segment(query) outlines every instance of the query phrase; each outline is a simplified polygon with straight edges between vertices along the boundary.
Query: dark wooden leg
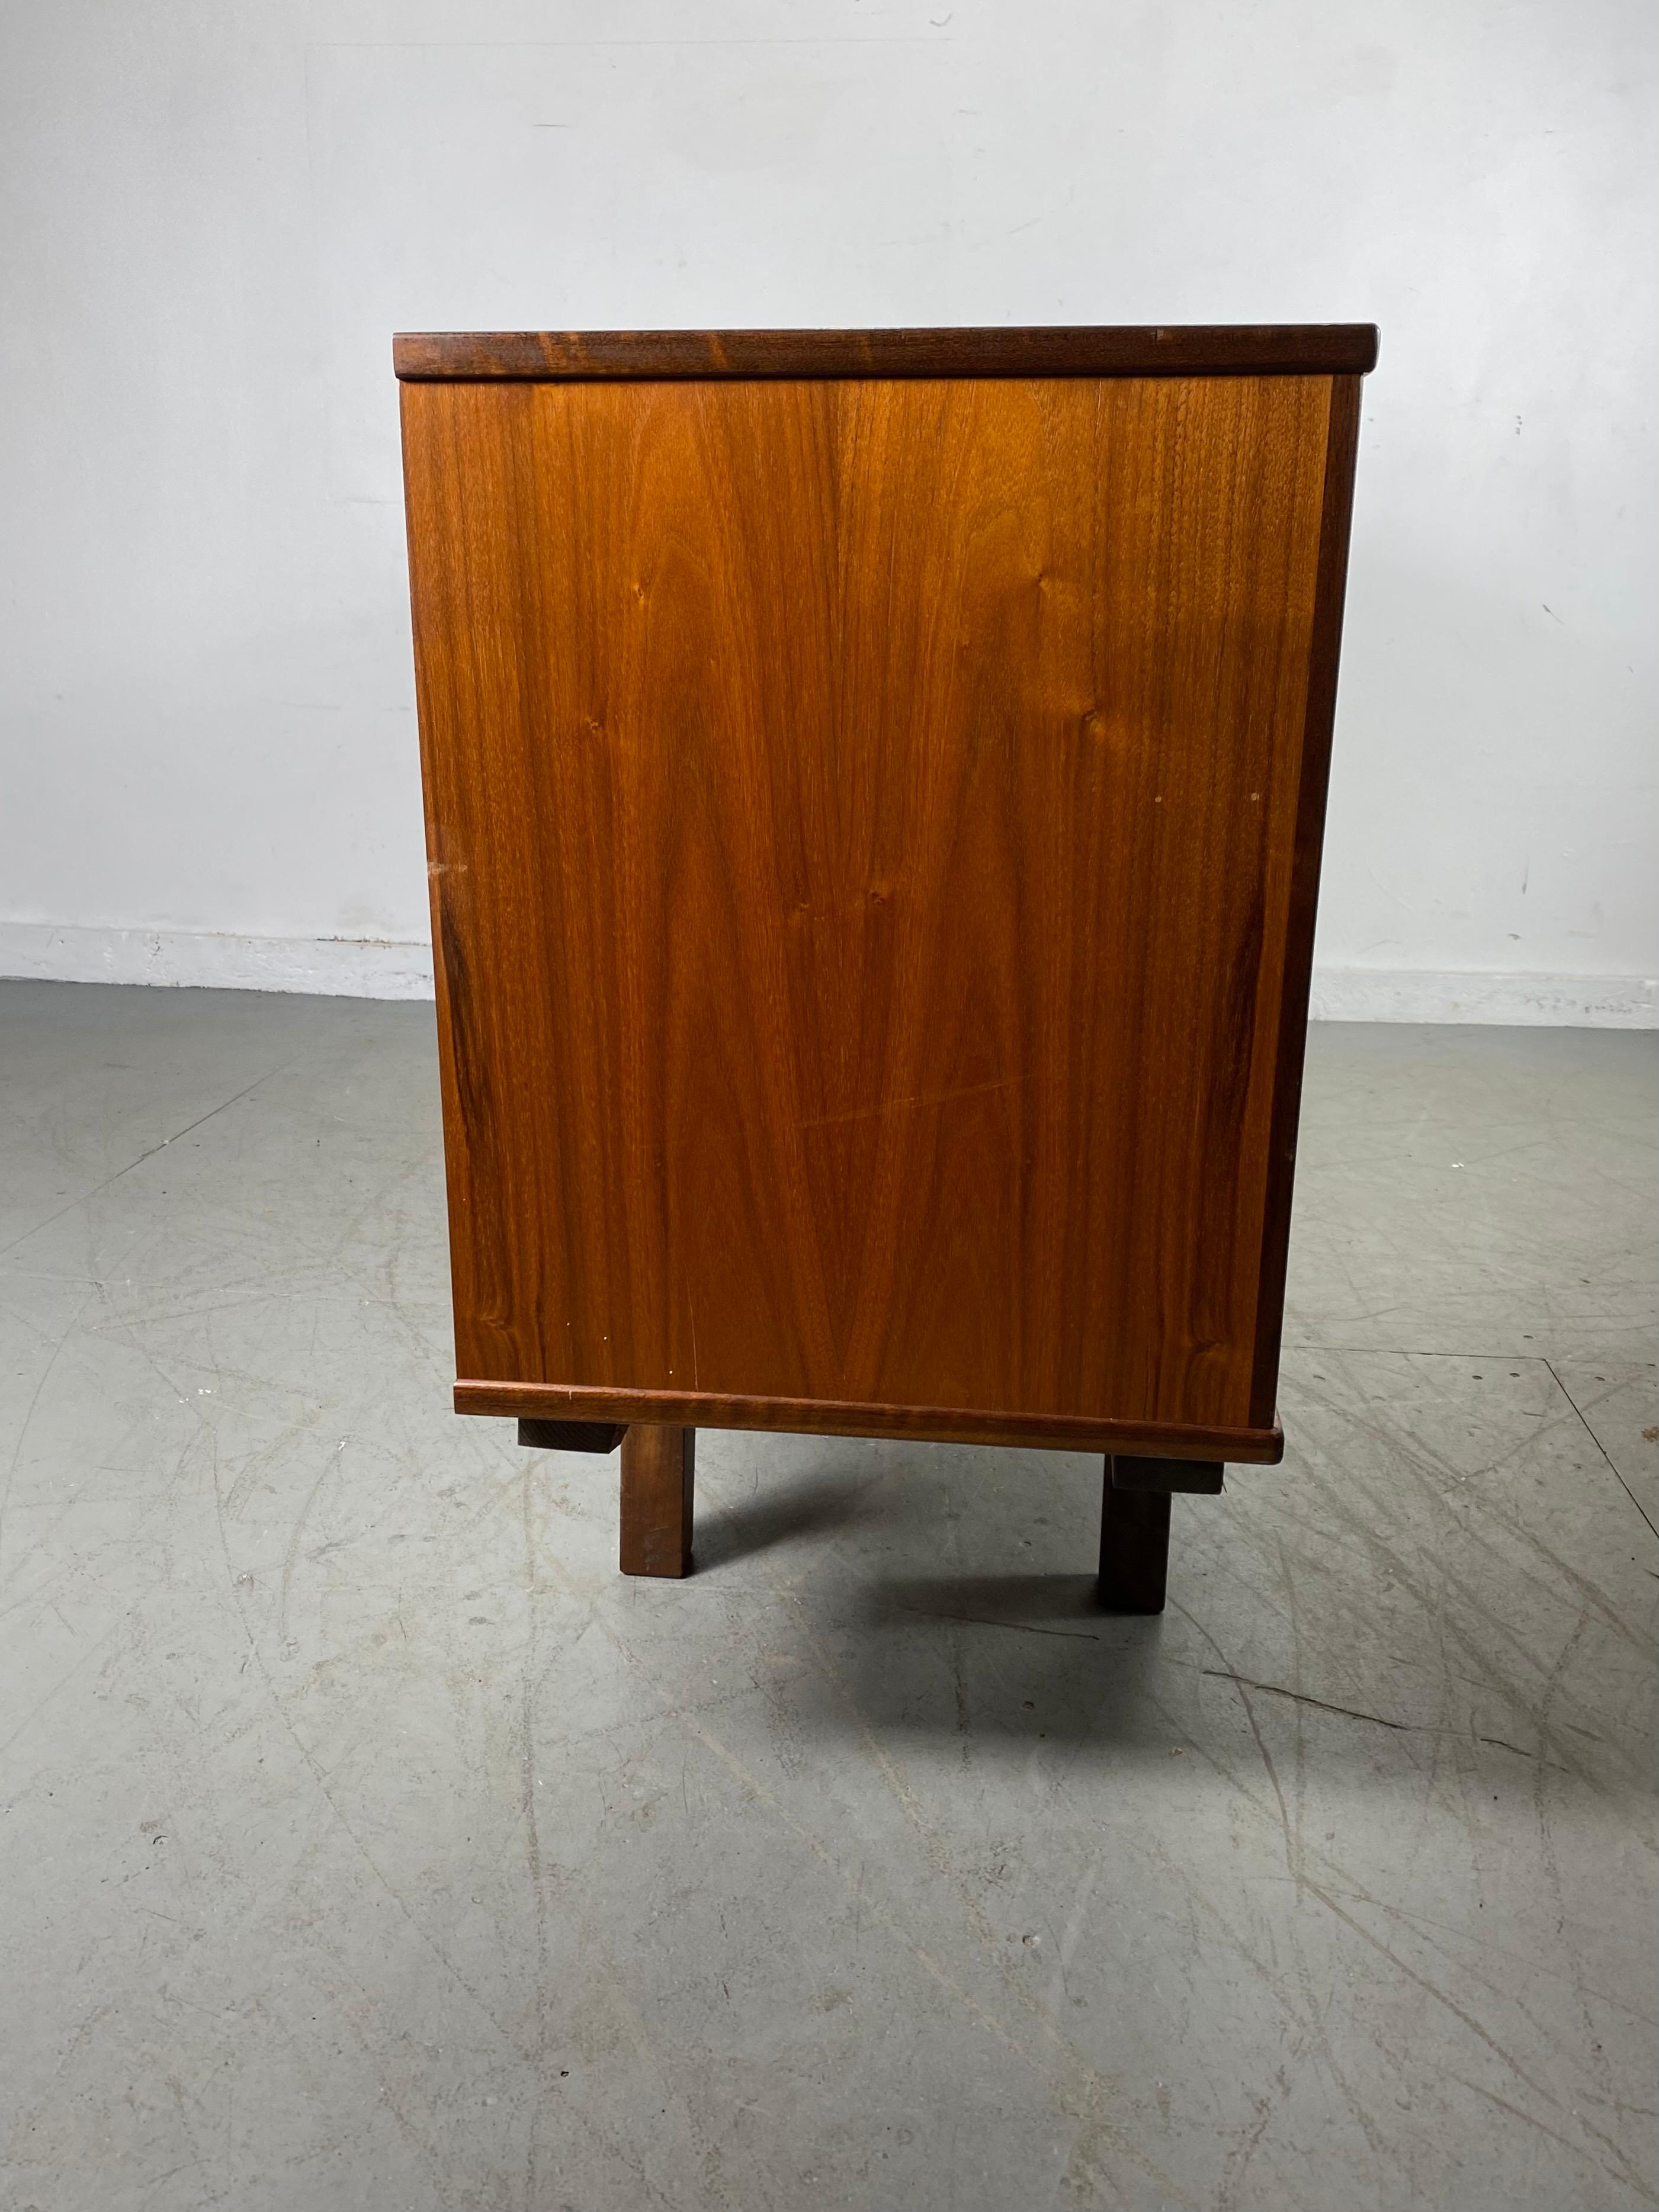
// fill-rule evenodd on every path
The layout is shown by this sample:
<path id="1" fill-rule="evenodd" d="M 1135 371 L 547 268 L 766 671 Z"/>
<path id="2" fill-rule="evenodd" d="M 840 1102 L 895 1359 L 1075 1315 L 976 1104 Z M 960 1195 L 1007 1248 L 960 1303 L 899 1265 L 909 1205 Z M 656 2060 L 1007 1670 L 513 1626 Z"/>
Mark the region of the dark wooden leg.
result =
<path id="1" fill-rule="evenodd" d="M 1161 1613 L 1165 1605 L 1171 1493 L 1218 1495 L 1225 1470 L 1218 1462 L 1107 1455 L 1104 1462 L 1099 1601 L 1105 1610 L 1146 1614 Z"/>
<path id="2" fill-rule="evenodd" d="M 1104 1462 L 1099 1590 L 1101 1607 L 1109 1611 L 1155 1615 L 1164 1610 L 1170 1510 L 1169 1492 L 1124 1490 L 1114 1485 L 1112 1456 Z"/>
<path id="3" fill-rule="evenodd" d="M 690 1571 L 692 1539 L 695 1429 L 651 1425 L 629 1425 L 621 1443 L 621 1571 L 632 1576 L 683 1577 Z"/>
<path id="4" fill-rule="evenodd" d="M 625 1432 L 625 1425 L 570 1422 L 535 1419 L 519 1419 L 517 1440 L 520 1447 L 589 1453 L 607 1454 L 617 1448 Z"/>

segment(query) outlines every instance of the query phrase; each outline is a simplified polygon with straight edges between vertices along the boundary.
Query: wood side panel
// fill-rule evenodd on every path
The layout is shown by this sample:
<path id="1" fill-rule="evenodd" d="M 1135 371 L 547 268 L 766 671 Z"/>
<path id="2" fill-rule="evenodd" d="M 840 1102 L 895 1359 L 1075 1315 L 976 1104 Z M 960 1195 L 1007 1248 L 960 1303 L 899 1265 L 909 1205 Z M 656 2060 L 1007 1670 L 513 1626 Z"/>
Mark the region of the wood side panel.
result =
<path id="1" fill-rule="evenodd" d="M 470 1389 L 521 1385 L 623 1397 L 929 1409 L 935 1414 L 1268 1437 L 1249 1401 L 1331 382 L 1326 378 L 404 386 L 409 514 L 441 1004 L 459 1364 Z"/>
<path id="2" fill-rule="evenodd" d="M 1358 374 L 1334 379 L 1327 444 L 1316 600 L 1297 793 L 1291 893 L 1285 933 L 1264 1218 L 1250 1416 L 1258 1424 L 1274 1419 L 1318 896 L 1337 688 L 1362 391 Z"/>
<path id="3" fill-rule="evenodd" d="M 401 333 L 393 337 L 393 369 L 402 380 L 490 379 L 523 380 L 807 377 L 847 378 L 1364 374 L 1376 364 L 1378 332 L 1370 324 L 1250 326 L 1008 326 L 933 329 Z"/>

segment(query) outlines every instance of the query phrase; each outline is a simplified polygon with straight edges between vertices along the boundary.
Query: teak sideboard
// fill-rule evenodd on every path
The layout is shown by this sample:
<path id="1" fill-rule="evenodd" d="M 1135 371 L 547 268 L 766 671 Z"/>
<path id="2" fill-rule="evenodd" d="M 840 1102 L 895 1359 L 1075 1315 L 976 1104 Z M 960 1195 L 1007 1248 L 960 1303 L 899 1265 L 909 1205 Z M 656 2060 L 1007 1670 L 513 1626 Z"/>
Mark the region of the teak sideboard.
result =
<path id="1" fill-rule="evenodd" d="M 522 1443 L 605 1451 L 621 1440 L 623 1570 L 683 1574 L 690 1561 L 693 1435 L 697 1426 L 952 1440 L 1103 1453 L 1103 1602 L 1132 1611 L 1163 1606 L 1171 1491 L 1218 1491 L 1224 1462 L 1279 1459 L 1275 1386 L 1361 380 L 1376 356 L 1370 325 L 1309 327 L 410 335 L 396 339 L 438 999 L 459 1412 L 519 1418 Z"/>

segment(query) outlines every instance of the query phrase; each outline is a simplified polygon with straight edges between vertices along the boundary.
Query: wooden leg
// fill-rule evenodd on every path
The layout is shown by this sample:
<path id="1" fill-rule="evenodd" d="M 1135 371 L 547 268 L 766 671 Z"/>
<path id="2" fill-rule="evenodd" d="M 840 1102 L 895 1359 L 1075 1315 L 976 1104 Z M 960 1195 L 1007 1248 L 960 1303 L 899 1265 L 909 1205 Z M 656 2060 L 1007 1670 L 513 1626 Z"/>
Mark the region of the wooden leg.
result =
<path id="1" fill-rule="evenodd" d="M 1111 1480 L 1118 1491 L 1210 1495 L 1222 1493 L 1225 1467 L 1218 1462 L 1112 1455 L 1108 1462 Z"/>
<path id="2" fill-rule="evenodd" d="M 516 1438 L 520 1447 L 589 1453 L 607 1454 L 617 1448 L 625 1432 L 625 1425 L 570 1422 L 536 1419 L 520 1419 Z"/>
<path id="3" fill-rule="evenodd" d="M 1114 1486 L 1112 1456 L 1104 1462 L 1099 1591 L 1101 1606 L 1107 1611 L 1146 1614 L 1158 1614 L 1164 1609 L 1170 1510 L 1169 1492 L 1128 1490 Z"/>
<path id="4" fill-rule="evenodd" d="M 690 1571 L 692 1539 L 695 1429 L 653 1425 L 633 1425 L 623 1437 L 621 1456 L 621 1571 L 632 1576 L 683 1577 Z"/>
<path id="5" fill-rule="evenodd" d="M 1108 1455 L 1104 1462 L 1099 1600 L 1106 1611 L 1159 1614 L 1165 1606 L 1171 1493 L 1215 1495 L 1222 1491 L 1224 1468 L 1219 1462 Z"/>

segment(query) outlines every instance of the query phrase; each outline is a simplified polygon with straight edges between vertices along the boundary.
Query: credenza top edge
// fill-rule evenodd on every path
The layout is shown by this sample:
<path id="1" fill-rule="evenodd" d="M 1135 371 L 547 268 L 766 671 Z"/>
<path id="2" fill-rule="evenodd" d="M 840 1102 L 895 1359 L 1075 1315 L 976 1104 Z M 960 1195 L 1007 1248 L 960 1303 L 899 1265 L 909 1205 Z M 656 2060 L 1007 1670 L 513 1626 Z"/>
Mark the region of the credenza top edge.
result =
<path id="1" fill-rule="evenodd" d="M 1310 374 L 1365 374 L 1376 365 L 1379 332 L 1370 323 L 1297 325 L 1063 326 L 843 330 L 398 333 L 392 342 L 394 374 L 404 381 L 568 381 L 784 378 L 805 379 Z"/>

